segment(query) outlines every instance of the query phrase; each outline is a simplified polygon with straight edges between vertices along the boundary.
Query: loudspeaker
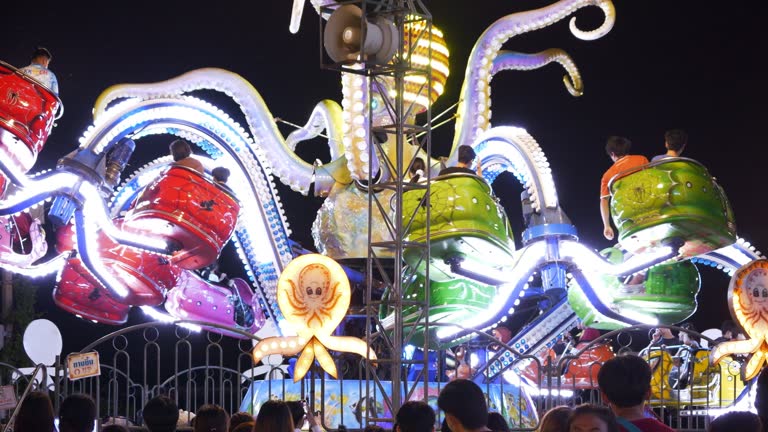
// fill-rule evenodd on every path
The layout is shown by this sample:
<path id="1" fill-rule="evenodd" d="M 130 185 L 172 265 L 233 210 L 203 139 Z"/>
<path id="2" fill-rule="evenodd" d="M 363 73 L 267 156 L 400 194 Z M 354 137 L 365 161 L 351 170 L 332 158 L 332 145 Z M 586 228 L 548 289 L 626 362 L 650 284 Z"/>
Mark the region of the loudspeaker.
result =
<path id="1" fill-rule="evenodd" d="M 400 38 L 396 27 L 392 22 L 382 17 L 374 17 L 370 22 L 365 19 L 360 8 L 354 5 L 348 4 L 337 8 L 330 16 L 324 30 L 324 46 L 331 59 L 336 62 L 361 60 L 381 64 L 388 63 L 397 51 L 400 43 Z M 366 58 L 362 59 L 358 58 L 364 50 Z M 366 36 L 363 44 L 362 37 L 364 32 Z"/>

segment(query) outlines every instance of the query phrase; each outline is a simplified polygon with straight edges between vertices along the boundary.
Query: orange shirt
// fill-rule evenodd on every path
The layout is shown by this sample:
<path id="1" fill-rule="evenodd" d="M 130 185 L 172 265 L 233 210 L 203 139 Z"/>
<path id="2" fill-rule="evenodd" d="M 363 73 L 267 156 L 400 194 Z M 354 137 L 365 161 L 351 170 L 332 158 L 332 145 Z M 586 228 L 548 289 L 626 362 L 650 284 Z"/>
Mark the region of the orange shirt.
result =
<path id="1" fill-rule="evenodd" d="M 609 181 L 616 175 L 624 171 L 630 170 L 633 168 L 641 166 L 649 163 L 648 159 L 644 156 L 640 155 L 625 155 L 616 161 L 603 175 L 601 181 L 601 190 L 600 195 L 601 199 L 611 196 L 608 187 Z"/>
<path id="2" fill-rule="evenodd" d="M 192 157 L 187 157 L 180 160 L 173 162 L 175 164 L 184 166 L 195 170 L 202 174 L 205 172 L 204 167 L 201 161 Z"/>

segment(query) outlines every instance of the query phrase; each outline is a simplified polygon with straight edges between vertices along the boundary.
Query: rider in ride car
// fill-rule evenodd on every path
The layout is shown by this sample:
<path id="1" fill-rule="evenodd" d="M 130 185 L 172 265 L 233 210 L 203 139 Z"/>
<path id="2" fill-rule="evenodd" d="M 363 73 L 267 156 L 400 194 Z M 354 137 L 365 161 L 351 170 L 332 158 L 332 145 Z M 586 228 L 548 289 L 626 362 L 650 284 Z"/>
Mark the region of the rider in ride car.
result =
<path id="1" fill-rule="evenodd" d="M 204 167 L 202 162 L 192 156 L 192 152 L 190 144 L 186 141 L 182 139 L 177 139 L 172 142 L 169 147 L 170 153 L 173 158 L 175 164 L 184 166 L 195 170 L 202 174 L 204 173 Z"/>
<path id="2" fill-rule="evenodd" d="M 651 161 L 653 162 L 667 158 L 680 157 L 686 146 L 688 137 L 685 131 L 678 129 L 670 130 L 665 133 L 665 148 L 668 150 L 665 154 L 654 156 Z"/>
<path id="3" fill-rule="evenodd" d="M 20 69 L 20 71 L 33 78 L 48 88 L 55 94 L 59 93 L 58 81 L 54 73 L 48 69 L 49 64 L 52 58 L 50 51 L 42 47 L 38 47 L 33 53 L 30 65 L 27 66 Z"/>
<path id="4" fill-rule="evenodd" d="M 639 155 L 630 155 L 631 141 L 627 138 L 616 136 L 612 136 L 607 139 L 605 149 L 608 155 L 614 163 L 603 175 L 601 180 L 600 203 L 600 207 L 601 215 L 604 227 L 604 235 L 606 239 L 611 240 L 614 238 L 614 232 L 611 226 L 609 205 L 610 195 L 608 184 L 613 177 L 620 173 L 649 163 L 645 156 Z"/>
<path id="5" fill-rule="evenodd" d="M 456 166 L 442 169 L 438 175 L 442 175 L 456 173 L 465 173 L 477 175 L 482 175 L 481 169 L 479 166 L 477 171 L 470 169 L 476 157 L 477 156 L 473 148 L 467 145 L 461 145 L 458 149 L 458 161 Z"/>

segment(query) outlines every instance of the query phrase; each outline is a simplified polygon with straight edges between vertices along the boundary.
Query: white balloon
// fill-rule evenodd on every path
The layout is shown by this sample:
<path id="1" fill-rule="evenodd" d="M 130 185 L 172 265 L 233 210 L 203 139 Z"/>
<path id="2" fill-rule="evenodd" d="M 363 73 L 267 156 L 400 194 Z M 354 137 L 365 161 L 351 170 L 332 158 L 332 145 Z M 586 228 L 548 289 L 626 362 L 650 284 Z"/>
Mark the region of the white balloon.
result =
<path id="1" fill-rule="evenodd" d="M 57 355 L 61 354 L 63 345 L 61 333 L 56 325 L 51 321 L 44 319 L 39 319 L 31 322 L 25 330 L 23 337 L 23 343 L 25 351 L 31 360 L 36 364 L 42 363 L 47 366 L 53 365 Z"/>

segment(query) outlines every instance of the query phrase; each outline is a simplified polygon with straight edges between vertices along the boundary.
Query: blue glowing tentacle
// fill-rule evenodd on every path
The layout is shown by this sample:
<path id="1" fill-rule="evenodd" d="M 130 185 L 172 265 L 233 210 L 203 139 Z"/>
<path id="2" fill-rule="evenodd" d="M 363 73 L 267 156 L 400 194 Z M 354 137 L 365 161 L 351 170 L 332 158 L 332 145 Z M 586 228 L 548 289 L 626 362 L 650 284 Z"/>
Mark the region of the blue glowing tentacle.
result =
<path id="1" fill-rule="evenodd" d="M 512 37 L 554 24 L 579 9 L 588 6 L 597 6 L 601 8 L 605 16 L 604 22 L 596 30 L 585 32 L 577 29 L 573 18 L 570 25 L 572 33 L 578 38 L 590 40 L 598 38 L 610 31 L 615 19 L 615 10 L 610 0 L 562 0 L 554 4 L 538 9 L 509 15 L 498 20 L 490 26 L 477 41 L 468 60 L 458 108 L 454 140 L 449 163 L 455 162 L 459 145 L 472 145 L 490 125 L 490 79 L 493 62 L 504 43 Z"/>
<path id="2" fill-rule="evenodd" d="M 491 183 L 501 172 L 507 171 L 512 172 L 531 195 L 532 206 L 538 211 L 544 208 L 556 208 L 559 204 L 551 169 L 542 149 L 531 135 L 527 133 L 524 129 L 504 126 L 492 128 L 478 139 L 478 143 L 475 147 L 478 155 L 478 163 L 482 164 L 484 177 Z"/>
<path id="3" fill-rule="evenodd" d="M 564 50 L 552 48 L 535 54 L 530 54 L 508 51 L 501 51 L 494 60 L 489 80 L 499 72 L 505 70 L 532 70 L 541 68 L 553 62 L 557 62 L 566 70 L 567 74 L 563 78 L 564 84 L 571 95 L 580 97 L 583 93 L 583 83 L 579 72 L 575 64 L 569 55 Z"/>
<path id="4" fill-rule="evenodd" d="M 754 260 L 762 258 L 762 253 L 749 243 L 742 238 L 738 238 L 738 240 L 733 244 L 705 254 L 692 258 L 691 261 L 698 264 L 702 264 L 717 268 L 729 275 L 733 275 L 736 270 L 742 266 Z"/>
<path id="5" fill-rule="evenodd" d="M 498 293 L 487 313 L 475 316 L 461 323 L 466 328 L 481 329 L 485 330 L 497 323 L 503 317 L 510 313 L 509 309 L 514 307 L 514 301 L 521 297 L 528 288 L 529 277 L 546 261 L 545 242 L 532 242 L 514 253 L 515 261 L 501 271 L 485 268 L 474 270 L 475 273 L 484 273 L 487 277 L 499 279 L 498 284 Z M 442 339 L 457 339 L 472 332 L 455 327 L 444 327 L 437 330 L 437 338 Z M 464 270 L 473 271 L 469 266 Z"/>
<path id="6" fill-rule="evenodd" d="M 246 132 L 223 113 L 208 103 L 189 97 L 144 101 L 134 100 L 129 104 L 120 104 L 103 115 L 114 119 L 111 123 L 101 126 L 102 132 L 90 134 L 91 141 L 99 139 L 96 135 L 110 136 L 114 139 L 129 134 L 140 144 L 140 138 L 154 134 L 170 134 L 182 136 L 197 144 L 216 161 L 200 158 L 209 169 L 215 164 L 228 167 L 232 173 L 229 180 L 234 187 L 242 206 L 237 228 L 233 239 L 248 276 L 261 293 L 276 326 L 281 319 L 275 296 L 277 277 L 292 256 L 288 240 L 290 232 L 263 150 L 252 143 Z M 112 200 L 112 217 L 117 216 L 128 204 L 143 186 L 147 184 L 170 159 L 166 157 L 145 166 L 118 189 Z M 107 146 L 105 141 L 98 149 Z M 94 145 L 93 141 L 85 145 Z"/>

